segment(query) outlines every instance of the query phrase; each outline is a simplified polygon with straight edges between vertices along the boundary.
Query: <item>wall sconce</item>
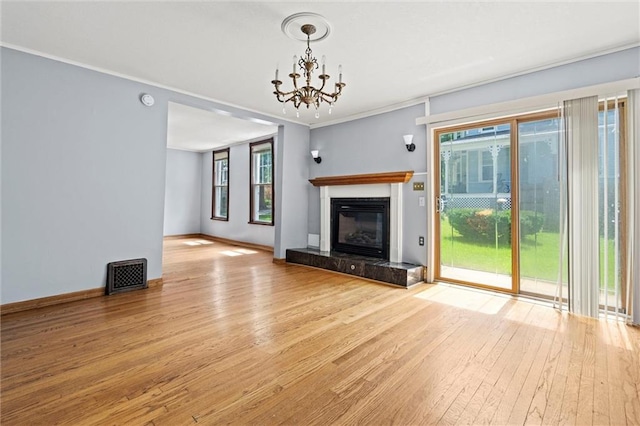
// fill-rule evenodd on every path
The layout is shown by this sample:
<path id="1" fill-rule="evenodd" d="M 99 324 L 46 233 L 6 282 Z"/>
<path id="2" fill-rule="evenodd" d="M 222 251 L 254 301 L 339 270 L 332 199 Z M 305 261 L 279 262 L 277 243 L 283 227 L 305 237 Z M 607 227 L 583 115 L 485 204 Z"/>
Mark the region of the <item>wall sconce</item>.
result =
<path id="1" fill-rule="evenodd" d="M 322 160 L 320 156 L 319 155 L 319 150 L 311 150 L 311 154 L 313 158 L 316 163 L 320 164 Z"/>
<path id="2" fill-rule="evenodd" d="M 412 142 L 413 138 L 413 134 L 403 135 L 405 145 L 407 149 L 409 152 L 413 152 L 414 151 L 416 147 L 414 143 Z"/>

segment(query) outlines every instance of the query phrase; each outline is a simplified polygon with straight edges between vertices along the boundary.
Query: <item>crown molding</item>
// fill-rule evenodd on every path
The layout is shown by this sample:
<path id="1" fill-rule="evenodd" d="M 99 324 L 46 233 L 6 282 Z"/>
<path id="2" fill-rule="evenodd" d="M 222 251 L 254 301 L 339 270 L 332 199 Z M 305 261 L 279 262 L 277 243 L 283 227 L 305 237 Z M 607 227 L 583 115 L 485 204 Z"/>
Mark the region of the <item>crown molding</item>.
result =
<path id="1" fill-rule="evenodd" d="M 48 59 L 89 70 L 139 83 L 170 91 L 225 106 L 256 114 L 278 120 L 275 122 L 270 122 L 274 125 L 278 125 L 278 122 L 288 122 L 309 127 L 308 123 L 285 118 L 271 114 L 230 103 L 191 92 L 149 80 L 139 78 L 107 69 L 93 66 L 65 58 L 5 42 L 0 41 L 0 47 L 6 48 Z"/>

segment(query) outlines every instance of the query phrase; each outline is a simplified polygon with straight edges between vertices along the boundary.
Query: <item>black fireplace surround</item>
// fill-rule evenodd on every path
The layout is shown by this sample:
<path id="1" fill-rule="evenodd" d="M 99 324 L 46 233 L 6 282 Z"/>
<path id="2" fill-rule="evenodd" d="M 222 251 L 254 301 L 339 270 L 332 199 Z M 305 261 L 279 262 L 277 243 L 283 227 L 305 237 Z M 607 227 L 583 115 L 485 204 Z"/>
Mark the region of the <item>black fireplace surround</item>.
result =
<path id="1" fill-rule="evenodd" d="M 390 198 L 331 198 L 331 249 L 335 251 L 384 259 L 389 261 Z"/>

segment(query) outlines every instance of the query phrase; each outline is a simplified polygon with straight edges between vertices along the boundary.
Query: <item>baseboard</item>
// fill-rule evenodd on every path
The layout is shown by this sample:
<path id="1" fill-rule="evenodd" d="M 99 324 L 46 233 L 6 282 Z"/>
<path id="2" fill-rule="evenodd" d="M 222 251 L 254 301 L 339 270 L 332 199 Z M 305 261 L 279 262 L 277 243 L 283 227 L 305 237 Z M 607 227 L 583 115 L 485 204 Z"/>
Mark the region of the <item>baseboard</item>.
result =
<path id="1" fill-rule="evenodd" d="M 273 258 L 273 263 L 279 265 L 283 265 L 287 263 L 286 260 L 286 258 Z"/>
<path id="2" fill-rule="evenodd" d="M 171 239 L 190 238 L 198 238 L 202 236 L 203 234 L 196 233 L 194 234 L 177 234 L 173 235 L 163 236 L 164 239 Z"/>
<path id="3" fill-rule="evenodd" d="M 147 280 L 148 289 L 149 288 L 153 288 L 158 287 L 163 285 L 163 279 L 161 278 L 156 278 L 158 279 L 153 279 Z"/>
<path id="4" fill-rule="evenodd" d="M 253 249 L 270 252 L 273 253 L 273 247 L 269 246 L 251 243 L 240 241 L 228 239 L 220 237 L 212 236 L 204 234 L 200 234 L 196 236 L 196 237 L 210 240 L 231 245 Z"/>
<path id="5" fill-rule="evenodd" d="M 0 309 L 1 315 L 29 310 L 49 306 L 96 297 L 103 296 L 105 293 L 105 288 L 103 287 L 57 295 L 17 302 L 0 305 Z"/>
<path id="6" fill-rule="evenodd" d="M 96 297 L 105 296 L 105 287 L 91 289 L 68 293 L 29 300 L 0 305 L 0 315 L 2 315 L 30 310 L 70 302 L 92 298 Z M 148 288 L 160 287 L 163 283 L 162 277 L 157 279 L 147 280 Z"/>

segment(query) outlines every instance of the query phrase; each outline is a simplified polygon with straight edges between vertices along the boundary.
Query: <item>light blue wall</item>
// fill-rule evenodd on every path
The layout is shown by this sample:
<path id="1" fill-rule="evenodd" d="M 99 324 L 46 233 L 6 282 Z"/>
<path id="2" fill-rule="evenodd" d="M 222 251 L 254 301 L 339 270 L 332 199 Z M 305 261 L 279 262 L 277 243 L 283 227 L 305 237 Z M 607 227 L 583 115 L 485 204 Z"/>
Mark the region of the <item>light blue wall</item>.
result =
<path id="1" fill-rule="evenodd" d="M 107 262 L 138 257 L 147 257 L 150 279 L 161 277 L 163 221 L 165 188 L 167 105 L 170 101 L 212 111 L 223 110 L 238 118 L 258 118 L 280 125 L 276 147 L 276 208 L 275 227 L 271 227 L 273 234 L 274 257 L 284 257 L 286 248 L 307 246 L 307 233 L 319 233 L 319 190 L 308 183 L 309 177 L 407 170 L 418 172 L 413 181 L 426 181 L 427 163 L 424 126 L 415 126 L 415 118 L 425 116 L 422 104 L 309 132 L 308 128 L 228 106 L 1 47 L 2 130 L 0 240 L 1 304 L 105 286 Z M 432 114 L 637 76 L 640 72 L 640 48 L 636 48 L 431 98 Z M 426 195 L 423 191 L 412 191 L 410 183 L 404 186 L 403 261 L 426 264 L 426 250 L 417 243 L 417 236 L 426 234 L 426 208 L 418 206 L 418 197 Z M 402 134 L 413 133 L 417 149 L 411 154 L 403 147 Z M 148 109 L 137 100 L 144 91 L 156 97 L 156 104 Z M 310 158 L 309 149 L 319 149 L 323 160 L 319 166 Z M 210 175 L 210 162 L 202 155 L 202 177 Z M 201 211 L 209 209 L 210 195 L 202 198 Z M 208 182 L 204 178 L 201 189 L 204 194 Z"/>
<path id="2" fill-rule="evenodd" d="M 161 277 L 162 239 L 165 173 L 167 108 L 147 108 L 138 101 L 139 93 L 151 90 L 148 86 L 8 49 L 2 48 L 2 222 L 2 304 L 100 287 L 106 282 L 106 266 L 108 262 L 141 257 L 148 258 L 148 278 Z M 166 103 L 166 93 L 157 93 L 158 104 Z"/>
<path id="3" fill-rule="evenodd" d="M 106 281 L 107 262 L 140 257 L 148 258 L 148 279 L 162 277 L 162 245 L 164 208 L 168 101 L 212 111 L 224 111 L 236 118 L 265 120 L 284 127 L 283 137 L 295 138 L 300 145 L 282 143 L 277 146 L 292 150 L 292 154 L 282 153 L 285 158 L 296 158 L 303 151 L 308 152 L 308 141 L 295 135 L 309 132 L 307 127 L 167 90 L 6 48 L 1 48 L 2 131 L 1 184 L 2 201 L 0 247 L 2 269 L 0 299 L 2 304 L 103 287 Z M 294 220 L 289 222 L 277 221 L 271 232 L 282 235 L 275 244 L 275 252 L 281 254 L 289 247 L 300 247 L 298 235 L 307 235 L 306 221 Z M 276 180 L 276 201 L 282 209 L 306 210 L 306 193 L 300 193 L 300 185 Z M 307 165 L 276 163 L 280 176 L 298 176 Z M 153 107 L 145 107 L 138 100 L 143 91 L 152 94 L 157 102 Z M 277 198 L 283 192 L 289 193 L 284 202 Z"/>
<path id="4" fill-rule="evenodd" d="M 436 114 L 540 95 L 637 77 L 640 73 L 640 46 L 613 53 L 567 64 L 498 81 L 430 98 L 430 114 Z"/>
<path id="5" fill-rule="evenodd" d="M 200 153 L 171 149 L 167 149 L 164 221 L 164 236 L 173 235 L 196 234 L 201 232 L 201 217 L 202 162 Z"/>
<path id="6" fill-rule="evenodd" d="M 275 234 L 274 243 L 274 257 L 281 259 L 286 258 L 286 248 L 306 247 L 307 243 L 308 223 L 308 189 L 310 185 L 308 181 L 310 151 L 309 142 L 310 138 L 309 129 L 304 126 L 296 125 L 279 126 L 278 135 L 275 142 L 276 159 L 276 211 L 274 220 L 276 227 L 283 231 Z M 277 166 L 279 164 L 285 167 Z"/>
<path id="7" fill-rule="evenodd" d="M 418 236 L 426 236 L 426 207 L 419 205 L 419 198 L 426 195 L 425 191 L 413 191 L 412 186 L 415 181 L 425 182 L 427 176 L 423 174 L 427 170 L 426 147 L 426 132 L 424 126 L 416 126 L 415 119 L 425 115 L 424 105 L 420 104 L 390 112 L 344 123 L 311 130 L 310 149 L 318 149 L 323 162 L 315 164 L 309 153 L 305 153 L 305 160 L 309 168 L 309 177 L 358 174 L 413 170 L 416 174 L 410 182 L 404 185 L 403 196 L 403 262 L 426 265 L 426 248 L 418 245 Z M 309 233 L 320 234 L 320 218 L 319 189 L 308 184 L 309 202 Z M 403 134 L 414 134 L 415 152 L 408 152 L 403 141 Z"/>
<path id="8" fill-rule="evenodd" d="M 208 235 L 250 243 L 273 247 L 275 227 L 248 223 L 250 218 L 249 183 L 250 160 L 249 143 L 244 143 L 231 146 L 229 153 L 229 221 L 211 220 L 212 192 L 212 152 L 200 154 L 202 173 L 201 197 L 202 201 L 200 216 L 202 232 Z"/>
<path id="9" fill-rule="evenodd" d="M 275 180 L 274 186 L 275 196 L 275 207 L 274 226 L 257 225 L 248 223 L 250 214 L 249 187 L 249 168 L 250 162 L 249 143 L 239 144 L 230 147 L 229 202 L 229 221 L 211 220 L 212 153 L 204 153 L 202 159 L 202 206 L 201 210 L 202 232 L 206 234 L 235 240 L 274 247 L 274 257 L 281 259 L 286 257 L 286 248 L 305 247 L 307 243 L 307 206 L 308 164 L 306 160 L 309 155 L 309 129 L 305 126 L 288 123 L 278 127 L 278 134 L 274 136 Z"/>
<path id="10" fill-rule="evenodd" d="M 415 118 L 425 116 L 424 105 L 415 106 L 337 125 L 313 129 L 311 135 L 310 149 L 319 149 L 323 162 L 318 165 L 307 155 L 310 177 L 406 170 L 413 170 L 418 173 L 427 171 L 426 130 L 424 126 L 415 126 Z M 634 77 L 640 75 L 640 47 L 626 50 L 507 79 L 430 98 L 430 113 L 435 114 L 576 88 Z M 418 197 L 427 195 L 424 191 L 412 191 L 411 182 L 404 186 L 403 261 L 426 265 L 426 249 L 417 245 L 418 235 L 426 235 L 426 208 L 418 206 Z M 309 186 L 309 233 L 318 234 L 320 230 L 320 220 L 319 189 Z M 402 134 L 413 133 L 417 148 L 415 152 L 409 154 L 403 147 Z M 418 174 L 411 180 L 426 182 L 427 176 Z"/>

